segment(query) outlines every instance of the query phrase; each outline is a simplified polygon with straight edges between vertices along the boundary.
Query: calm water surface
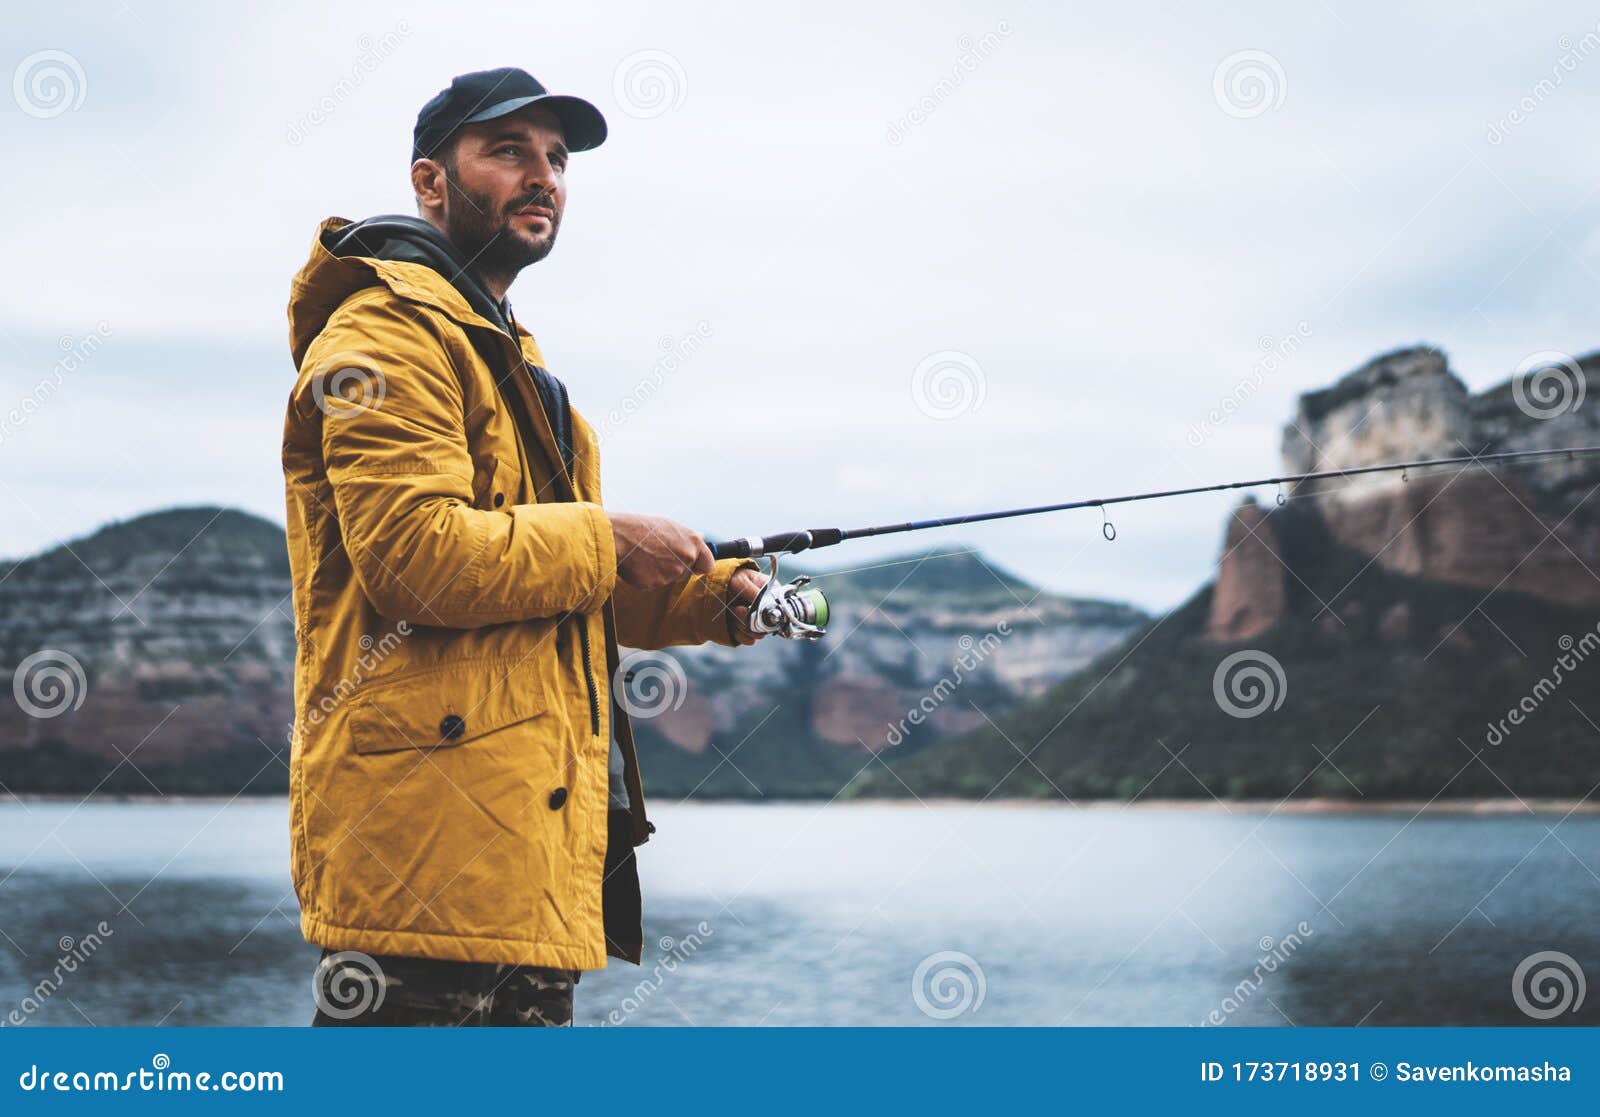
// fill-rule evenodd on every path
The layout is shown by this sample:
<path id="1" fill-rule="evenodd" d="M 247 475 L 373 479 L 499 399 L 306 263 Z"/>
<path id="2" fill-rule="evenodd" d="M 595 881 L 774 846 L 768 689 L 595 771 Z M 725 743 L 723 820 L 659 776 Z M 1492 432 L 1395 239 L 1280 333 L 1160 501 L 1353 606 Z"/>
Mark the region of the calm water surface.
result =
<path id="1" fill-rule="evenodd" d="M 819 1025 L 1200 1024 L 1210 1018 L 1245 1025 L 1528 1023 L 1511 985 L 1520 961 L 1540 951 L 1562 951 L 1600 981 L 1600 818 L 1580 816 L 1267 815 L 1266 811 L 1063 809 L 1049 807 L 796 804 L 654 806 L 659 832 L 640 852 L 646 892 L 646 964 L 585 974 L 578 991 L 578 1022 L 636 1025 Z M 0 810 L 0 1019 L 17 1010 L 29 1025 L 304 1024 L 311 1017 L 311 970 L 318 951 L 301 940 L 287 869 L 287 803 L 271 800 L 227 804 L 11 803 Z M 28 994 L 102 919 L 113 929 L 103 946 L 35 1007 Z M 1600 1023 L 1599 991 L 1556 1022 Z"/>

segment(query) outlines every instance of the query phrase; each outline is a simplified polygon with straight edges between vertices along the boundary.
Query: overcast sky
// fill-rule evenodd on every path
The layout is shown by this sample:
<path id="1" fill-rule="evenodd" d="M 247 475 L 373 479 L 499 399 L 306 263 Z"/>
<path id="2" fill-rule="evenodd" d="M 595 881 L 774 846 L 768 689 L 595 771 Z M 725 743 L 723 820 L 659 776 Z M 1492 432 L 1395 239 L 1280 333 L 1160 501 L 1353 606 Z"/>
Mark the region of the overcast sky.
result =
<path id="1" fill-rule="evenodd" d="M 279 442 L 291 368 L 284 319 L 288 285 L 323 217 L 414 211 L 406 170 L 415 110 L 456 72 L 511 64 L 600 105 L 612 128 L 604 148 L 574 156 L 559 247 L 513 286 L 512 300 L 581 411 L 598 424 L 647 382 L 649 399 L 605 437 L 606 501 L 617 508 L 670 515 L 713 535 L 900 520 L 1270 473 L 1293 400 L 1389 348 L 1438 343 L 1474 390 L 1503 380 L 1526 354 L 1599 348 L 1600 240 L 1600 10 L 1592 5 L 1271 3 L 1211 4 L 357 4 L 163 5 L 131 0 L 123 5 L 36 4 L 8 11 L 0 131 L 8 161 L 0 332 L 0 417 L 27 403 L 25 420 L 0 423 L 0 554 L 18 556 L 116 519 L 175 504 L 227 503 L 283 521 Z M 1217 496 L 1123 509 L 1109 544 L 1093 511 L 921 536 L 916 546 L 976 545 L 1005 567 L 1054 589 L 1166 608 L 1208 578 L 1232 498 Z M 1272 365 L 1223 424 L 1205 420 L 1265 359 Z M 885 539 L 827 557 L 865 565 L 909 546 Z M 694 353 L 661 368 L 698 331 Z"/>

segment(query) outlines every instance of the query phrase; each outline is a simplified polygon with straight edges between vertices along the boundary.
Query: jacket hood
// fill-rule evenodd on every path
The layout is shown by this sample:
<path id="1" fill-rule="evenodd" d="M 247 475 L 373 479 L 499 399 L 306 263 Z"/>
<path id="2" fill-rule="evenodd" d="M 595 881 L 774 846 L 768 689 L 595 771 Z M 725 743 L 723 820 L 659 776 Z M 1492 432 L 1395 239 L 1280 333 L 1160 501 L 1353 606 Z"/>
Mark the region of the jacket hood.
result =
<path id="1" fill-rule="evenodd" d="M 297 366 L 336 309 L 354 292 L 379 284 L 387 285 L 399 295 L 432 305 L 464 323 L 492 329 L 511 336 L 526 335 L 520 328 L 513 331 L 506 309 L 483 288 L 454 244 L 434 226 L 421 218 L 403 215 L 382 215 L 354 223 L 334 216 L 320 224 L 308 260 L 293 280 L 289 308 L 291 353 Z"/>
<path id="2" fill-rule="evenodd" d="M 289 310 L 291 351 L 297 369 L 335 311 L 353 293 L 382 283 L 398 296 L 433 306 L 465 326 L 493 331 L 513 341 L 539 397 L 563 462 L 570 473 L 574 454 L 568 389 L 543 367 L 543 360 L 530 336 L 513 318 L 509 302 L 497 303 L 469 269 L 467 261 L 443 233 L 421 218 L 399 215 L 385 215 L 354 223 L 335 217 L 322 222 L 313 244 L 311 257 L 292 282 Z"/>

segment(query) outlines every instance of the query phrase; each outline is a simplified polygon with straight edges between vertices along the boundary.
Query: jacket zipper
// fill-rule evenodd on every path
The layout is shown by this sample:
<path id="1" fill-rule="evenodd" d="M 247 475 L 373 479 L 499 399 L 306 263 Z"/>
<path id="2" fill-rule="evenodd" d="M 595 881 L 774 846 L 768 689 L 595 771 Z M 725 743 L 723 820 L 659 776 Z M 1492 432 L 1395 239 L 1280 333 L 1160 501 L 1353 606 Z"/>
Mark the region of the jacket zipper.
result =
<path id="1" fill-rule="evenodd" d="M 588 693 L 591 718 L 591 731 L 593 736 L 600 737 L 600 710 L 597 685 L 593 674 L 591 645 L 586 618 L 580 615 L 574 619 L 579 632 L 584 672 Z M 519 363 L 525 366 L 526 360 L 523 355 L 514 316 L 510 315 L 508 306 L 509 336 L 517 352 Z M 564 478 L 572 498 L 576 499 L 575 483 L 566 471 L 565 462 L 561 461 L 558 446 L 557 460 L 553 463 L 553 469 Z M 542 399 L 536 389 L 533 393 L 538 403 L 540 412 L 554 440 L 554 423 L 544 407 Z M 534 438 L 535 444 L 540 444 L 538 439 Z"/>
<path id="2" fill-rule="evenodd" d="M 580 637 L 583 665 L 589 694 L 592 734 L 597 737 L 600 735 L 600 711 L 597 688 L 592 669 L 590 638 L 585 617 L 579 616 L 576 620 Z"/>

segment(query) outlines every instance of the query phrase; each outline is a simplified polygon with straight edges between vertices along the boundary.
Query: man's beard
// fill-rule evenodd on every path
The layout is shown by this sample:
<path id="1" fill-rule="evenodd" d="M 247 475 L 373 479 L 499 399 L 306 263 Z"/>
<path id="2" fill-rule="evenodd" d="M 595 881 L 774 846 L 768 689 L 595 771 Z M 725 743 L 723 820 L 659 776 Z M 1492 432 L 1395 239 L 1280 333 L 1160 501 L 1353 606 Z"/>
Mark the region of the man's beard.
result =
<path id="1" fill-rule="evenodd" d="M 525 267 L 544 259 L 552 250 L 559 228 L 560 216 L 550 195 L 537 193 L 517 201 L 503 213 L 497 212 L 493 200 L 484 195 L 472 193 L 447 178 L 454 202 L 446 219 L 446 235 L 464 254 L 473 272 L 512 279 Z M 513 230 L 511 215 L 517 211 L 539 203 L 551 211 L 549 232 L 542 240 L 531 242 Z"/>

